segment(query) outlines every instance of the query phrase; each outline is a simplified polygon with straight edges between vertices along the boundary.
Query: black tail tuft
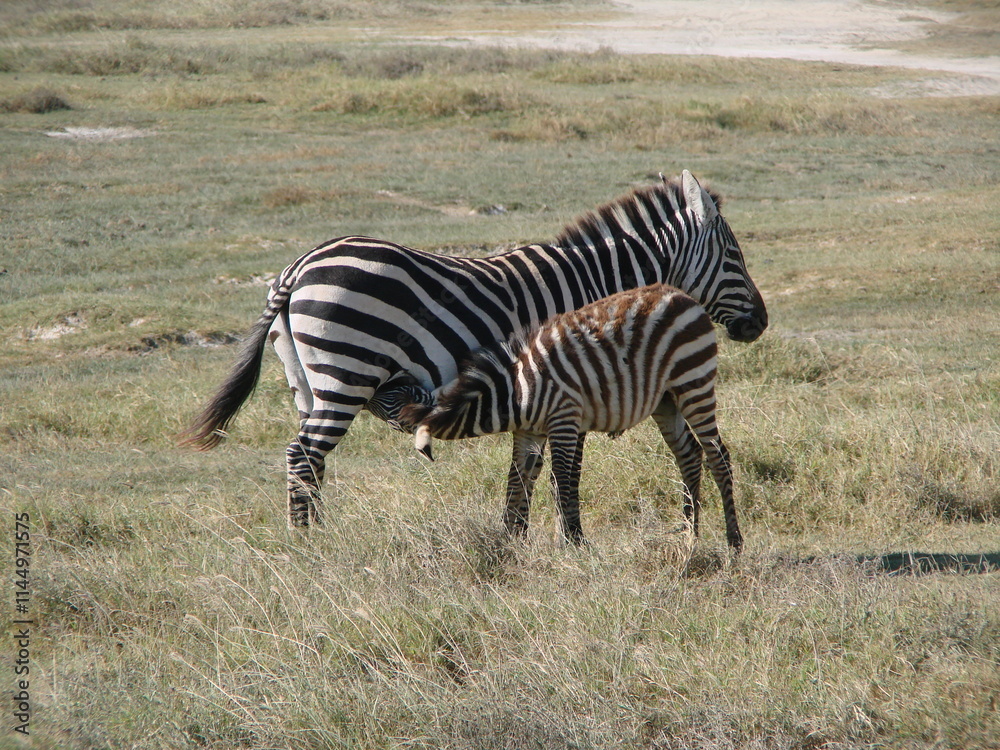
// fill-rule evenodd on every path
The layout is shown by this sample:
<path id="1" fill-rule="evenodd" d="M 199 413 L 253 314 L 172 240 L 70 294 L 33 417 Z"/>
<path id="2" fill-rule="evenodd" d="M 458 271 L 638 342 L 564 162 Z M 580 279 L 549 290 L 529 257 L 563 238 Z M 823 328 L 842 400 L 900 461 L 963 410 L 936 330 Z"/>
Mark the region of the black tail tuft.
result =
<path id="1" fill-rule="evenodd" d="M 227 428 L 243 404 L 255 390 L 259 377 L 267 335 L 273 318 L 262 317 L 250 330 L 244 340 L 241 351 L 229 375 L 214 396 L 186 430 L 177 436 L 180 445 L 193 447 L 198 450 L 208 450 L 217 446 L 225 437 Z"/>

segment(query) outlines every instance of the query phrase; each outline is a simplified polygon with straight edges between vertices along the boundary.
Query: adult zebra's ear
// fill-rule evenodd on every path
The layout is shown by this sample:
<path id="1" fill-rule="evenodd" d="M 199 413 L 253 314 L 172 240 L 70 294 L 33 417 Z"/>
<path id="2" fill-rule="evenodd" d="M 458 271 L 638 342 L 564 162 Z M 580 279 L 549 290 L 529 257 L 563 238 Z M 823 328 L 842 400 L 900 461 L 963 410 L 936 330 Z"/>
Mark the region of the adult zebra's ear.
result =
<path id="1" fill-rule="evenodd" d="M 428 460 L 432 462 L 434 461 L 432 453 L 432 438 L 430 430 L 426 425 L 420 425 L 415 432 L 415 447 L 418 452 Z"/>
<path id="2" fill-rule="evenodd" d="M 719 213 L 715 202 L 709 193 L 703 188 L 695 177 L 687 170 L 682 171 L 682 189 L 688 204 L 694 213 L 700 224 L 705 224 L 716 218 Z"/>

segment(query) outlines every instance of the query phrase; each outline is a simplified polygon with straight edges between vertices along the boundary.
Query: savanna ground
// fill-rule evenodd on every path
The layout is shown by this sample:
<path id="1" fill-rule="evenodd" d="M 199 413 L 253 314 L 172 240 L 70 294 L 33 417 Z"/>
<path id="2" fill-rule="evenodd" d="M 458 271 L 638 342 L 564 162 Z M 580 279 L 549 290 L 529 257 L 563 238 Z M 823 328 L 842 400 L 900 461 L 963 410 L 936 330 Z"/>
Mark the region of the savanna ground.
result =
<path id="1" fill-rule="evenodd" d="M 12 704 L 5 701 L 0 746 L 42 748 L 977 748 L 1000 747 L 1000 588 L 997 573 L 884 571 L 901 551 L 995 559 L 1000 551 L 1000 159 L 1000 98 L 883 98 L 871 92 L 905 91 L 925 73 L 811 63 L 394 45 L 389 34 L 441 23 L 565 21 L 607 6 L 413 2 L 156 3 L 5 2 L 0 10 L 0 488 L 8 537 L 5 611 L 13 613 L 14 513 L 31 514 L 31 737 L 13 734 Z M 720 422 L 736 461 L 737 499 L 748 547 L 737 565 L 726 557 L 718 500 L 710 481 L 703 535 L 688 559 L 678 527 L 680 478 L 650 424 L 588 445 L 582 491 L 590 549 L 563 549 L 552 543 L 553 511 L 541 490 L 529 542 L 510 544 L 497 524 L 509 445 L 505 438 L 439 445 L 437 464 L 422 464 L 407 439 L 363 415 L 329 462 L 329 525 L 300 535 L 284 528 L 283 451 L 296 426 L 279 363 L 269 354 L 260 387 L 223 448 L 204 455 L 175 448 L 172 438 L 225 376 L 237 338 L 261 310 L 268 279 L 305 250 L 334 235 L 362 232 L 437 251 L 479 255 L 554 236 L 574 216 L 656 176 L 686 168 L 717 188 L 771 313 L 772 328 L 754 345 L 722 344 Z M 3 693 L 14 690 L 13 645 L 6 641 Z M 948 2 L 947 7 L 994 16 L 986 5 Z"/>

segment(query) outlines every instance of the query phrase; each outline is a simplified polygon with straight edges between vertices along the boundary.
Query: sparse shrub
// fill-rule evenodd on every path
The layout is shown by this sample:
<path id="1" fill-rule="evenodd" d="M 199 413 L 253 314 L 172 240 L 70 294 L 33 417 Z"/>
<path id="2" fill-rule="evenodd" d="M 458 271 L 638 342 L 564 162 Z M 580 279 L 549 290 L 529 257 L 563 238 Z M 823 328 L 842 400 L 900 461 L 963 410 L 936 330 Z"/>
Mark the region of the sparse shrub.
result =
<path id="1" fill-rule="evenodd" d="M 121 43 L 113 44 L 104 49 L 82 54 L 75 50 L 64 50 L 62 54 L 48 63 L 47 68 L 53 72 L 74 75 L 106 76 L 135 74 L 149 70 L 159 54 L 155 46 L 134 38 Z"/>
<path id="2" fill-rule="evenodd" d="M 23 94 L 7 99 L 0 99 L 0 112 L 17 112 L 37 114 L 43 114 L 63 110 L 71 110 L 72 106 L 60 95 L 49 89 L 40 87 Z"/>
<path id="3" fill-rule="evenodd" d="M 546 115 L 528 122 L 519 132 L 530 140 L 553 141 L 584 140 L 588 138 L 589 134 L 587 126 L 575 118 L 560 116 Z"/>
<path id="4" fill-rule="evenodd" d="M 899 130 L 897 109 L 891 102 L 879 102 L 877 106 L 848 99 L 816 97 L 796 100 L 761 96 L 745 96 L 726 104 L 691 101 L 678 113 L 685 119 L 710 125 L 722 131 L 740 131 L 758 133 L 826 134 L 831 135 L 849 134 L 858 135 L 891 134 Z"/>
<path id="5" fill-rule="evenodd" d="M 345 91 L 322 103 L 313 107 L 313 111 L 338 111 L 344 114 L 369 115 L 389 114 L 399 118 L 428 118 L 475 117 L 492 114 L 521 112 L 529 104 L 527 99 L 518 93 L 482 87 L 464 87 L 445 84 L 437 80 L 410 79 L 377 84 L 358 90 Z"/>
<path id="6" fill-rule="evenodd" d="M 345 75 L 353 77 L 365 77 L 375 79 L 397 80 L 409 76 L 414 76 L 423 72 L 425 64 L 412 49 L 394 49 L 371 54 L 353 54 L 342 63 L 342 70 Z"/>
<path id="7" fill-rule="evenodd" d="M 637 65 L 630 57 L 599 51 L 581 59 L 572 59 L 557 62 L 544 71 L 544 76 L 553 82 L 589 85 L 598 85 L 630 83 L 638 79 Z"/>
<path id="8" fill-rule="evenodd" d="M 267 102 L 265 97 L 253 91 L 234 90 L 230 87 L 215 87 L 196 84 L 175 83 L 159 88 L 151 88 L 139 98 L 149 102 L 149 106 L 154 109 L 194 110 L 236 105 L 253 104 L 263 104 Z"/>
<path id="9" fill-rule="evenodd" d="M 393 80 L 425 74 L 432 75 L 443 75 L 451 78 L 468 75 L 495 75 L 516 71 L 532 71 L 551 64 L 554 60 L 577 59 L 576 55 L 543 50 L 511 49 L 496 47 L 455 48 L 430 46 L 398 47 L 386 50 L 359 49 L 344 57 L 341 70 L 345 76 L 369 78 L 375 80 Z"/>
<path id="10" fill-rule="evenodd" d="M 343 98 L 339 108 L 342 113 L 347 114 L 364 114 L 373 111 L 377 108 L 377 104 L 371 99 L 362 94 L 354 92 L 347 95 Z M 314 109 L 317 111 L 323 111 L 324 104 L 320 107 Z"/>

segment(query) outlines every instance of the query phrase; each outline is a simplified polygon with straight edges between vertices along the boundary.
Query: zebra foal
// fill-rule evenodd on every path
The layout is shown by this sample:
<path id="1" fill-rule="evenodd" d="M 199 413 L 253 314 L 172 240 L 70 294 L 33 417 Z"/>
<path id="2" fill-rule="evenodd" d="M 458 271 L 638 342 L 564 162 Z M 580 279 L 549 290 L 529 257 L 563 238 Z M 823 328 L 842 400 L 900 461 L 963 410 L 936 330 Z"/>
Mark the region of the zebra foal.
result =
<path id="1" fill-rule="evenodd" d="M 728 544 L 738 553 L 743 542 L 735 510 L 730 457 L 717 429 L 715 389 L 718 347 L 710 316 L 695 300 L 671 286 L 655 284 L 613 295 L 571 312 L 556 315 L 539 326 L 513 336 L 506 342 L 476 350 L 464 361 L 455 380 L 435 392 L 435 404 L 411 403 L 401 410 L 400 423 L 414 431 L 416 448 L 430 459 L 432 438 L 452 440 L 508 431 L 536 442 L 549 441 L 553 484 L 563 537 L 574 544 L 583 542 L 578 495 L 583 448 L 588 431 L 619 433 L 652 416 L 677 460 L 686 489 L 685 510 L 697 534 L 703 450 L 722 497 Z M 510 531 L 524 533 L 528 523 L 530 492 L 509 500 L 504 522 Z M 532 465 L 526 459 L 517 469 L 525 475 L 531 474 Z"/>

